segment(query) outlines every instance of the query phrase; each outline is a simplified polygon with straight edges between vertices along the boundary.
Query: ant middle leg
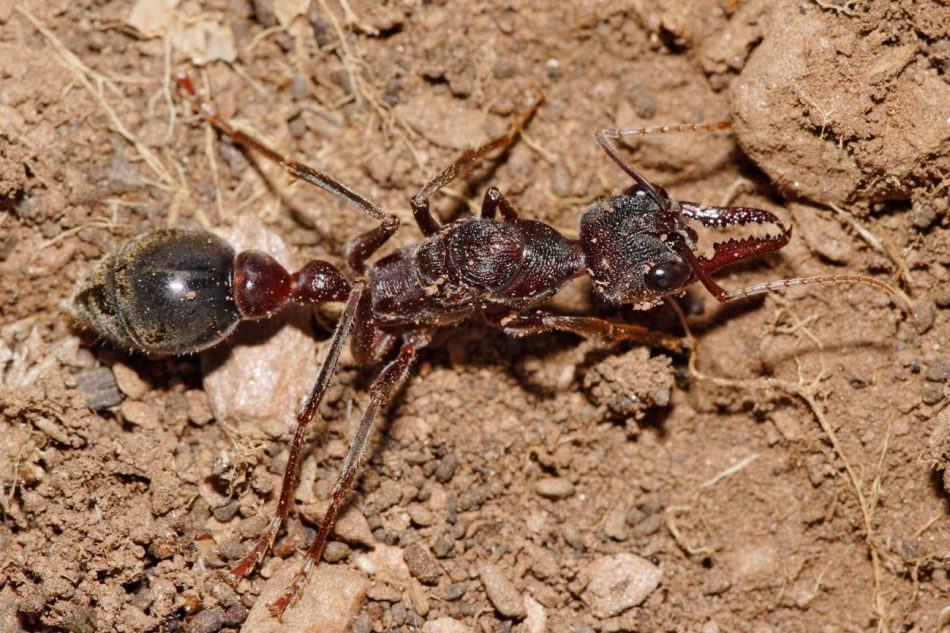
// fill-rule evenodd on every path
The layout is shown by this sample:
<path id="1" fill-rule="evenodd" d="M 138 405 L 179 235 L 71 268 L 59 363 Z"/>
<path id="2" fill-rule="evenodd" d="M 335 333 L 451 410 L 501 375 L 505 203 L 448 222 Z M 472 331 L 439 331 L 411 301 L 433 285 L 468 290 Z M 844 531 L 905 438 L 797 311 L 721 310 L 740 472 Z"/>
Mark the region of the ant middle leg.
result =
<path id="1" fill-rule="evenodd" d="M 253 149 L 279 165 L 290 175 L 316 186 L 341 199 L 380 223 L 378 227 L 354 239 L 347 247 L 346 260 L 351 271 L 357 275 L 362 275 L 365 269 L 365 261 L 393 235 L 398 228 L 399 222 L 397 216 L 384 211 L 373 203 L 333 177 L 303 163 L 287 158 L 251 136 L 235 128 L 221 118 L 213 104 L 199 96 L 187 74 L 181 72 L 178 76 L 178 81 L 203 118 L 216 129 L 243 146 Z"/>
<path id="2" fill-rule="evenodd" d="M 520 114 L 515 122 L 504 134 L 489 141 L 480 146 L 464 151 L 457 159 L 447 166 L 436 176 L 425 184 L 410 200 L 414 218 L 421 232 L 426 236 L 437 233 L 441 227 L 440 222 L 431 214 L 429 201 L 430 197 L 481 161 L 488 154 L 496 150 L 509 148 L 517 139 L 542 102 L 541 93 L 536 93 L 532 104 Z"/>
<path id="3" fill-rule="evenodd" d="M 396 390 L 405 379 L 419 351 L 429 343 L 431 336 L 430 331 L 418 331 L 407 336 L 399 350 L 397 357 L 384 367 L 371 387 L 370 396 L 359 425 L 355 433 L 336 482 L 329 495 L 330 504 L 324 516 L 314 541 L 307 552 L 305 562 L 300 570 L 294 577 L 286 591 L 274 602 L 268 605 L 268 609 L 273 616 L 280 618 L 286 609 L 298 600 L 310 574 L 321 558 L 328 538 L 340 510 L 357 480 L 376 419 L 380 411 L 392 398 Z"/>
<path id="4" fill-rule="evenodd" d="M 497 324 L 510 336 L 520 337 L 555 331 L 571 332 L 586 337 L 596 337 L 611 341 L 632 341 L 653 347 L 657 347 L 678 353 L 683 352 L 687 347 L 687 343 L 684 339 L 636 325 L 614 322 L 595 317 L 573 316 L 565 316 L 539 311 L 534 314 L 516 316 L 500 320 Z"/>

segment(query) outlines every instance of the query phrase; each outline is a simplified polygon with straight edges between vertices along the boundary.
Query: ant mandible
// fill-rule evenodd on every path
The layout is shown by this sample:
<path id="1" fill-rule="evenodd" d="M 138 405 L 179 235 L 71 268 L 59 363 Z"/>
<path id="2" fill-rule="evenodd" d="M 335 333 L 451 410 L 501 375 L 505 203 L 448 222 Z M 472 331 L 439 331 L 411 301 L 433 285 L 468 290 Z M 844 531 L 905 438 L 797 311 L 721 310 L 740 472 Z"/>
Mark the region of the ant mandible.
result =
<path id="1" fill-rule="evenodd" d="M 76 295 L 74 311 L 78 320 L 119 345 L 150 353 L 186 354 L 223 342 L 240 321 L 268 318 L 292 302 L 315 305 L 327 302 L 345 302 L 317 379 L 299 414 L 275 515 L 251 551 L 228 573 L 234 583 L 248 574 L 269 551 L 290 511 L 297 481 L 305 430 L 320 405 L 347 338 L 357 364 L 378 365 L 399 342 L 395 357 L 384 366 L 370 389 L 369 399 L 330 497 L 329 506 L 303 565 L 283 594 L 267 608 L 278 618 L 298 599 L 310 573 L 320 559 L 338 513 L 356 481 L 377 414 L 388 403 L 435 330 L 479 315 L 513 337 L 558 330 L 613 340 L 629 340 L 682 352 L 683 340 L 638 326 L 587 316 L 562 316 L 532 308 L 554 295 L 572 278 L 589 275 L 596 295 L 610 304 L 633 304 L 636 309 L 649 308 L 698 280 L 721 303 L 795 285 L 849 282 L 867 284 L 892 292 L 882 281 L 857 275 L 833 275 L 775 281 L 726 292 L 710 276 L 726 265 L 784 247 L 791 234 L 771 212 L 749 207 L 707 207 L 671 199 L 663 188 L 649 183 L 618 151 L 610 139 L 680 131 L 727 128 L 729 123 L 600 130 L 594 137 L 610 158 L 636 182 L 619 195 L 596 200 L 581 214 L 579 239 L 572 239 L 540 221 L 522 219 L 496 187 L 488 188 L 479 215 L 441 225 L 429 210 L 429 198 L 491 152 L 510 147 L 541 104 L 539 94 L 505 134 L 462 154 L 411 198 L 413 217 L 425 239 L 367 265 L 367 261 L 396 231 L 400 221 L 331 176 L 283 156 L 222 120 L 212 104 L 199 97 L 187 75 L 179 74 L 179 82 L 205 120 L 234 141 L 275 161 L 293 176 L 326 190 L 380 223 L 347 244 L 344 269 L 316 259 L 292 275 L 268 255 L 256 251 L 236 252 L 222 239 L 208 232 L 176 229 L 154 231 L 135 238 L 98 262 Z M 715 243 L 710 255 L 699 254 L 692 220 L 707 228 L 737 227 L 753 223 L 775 226 L 777 234 Z"/>

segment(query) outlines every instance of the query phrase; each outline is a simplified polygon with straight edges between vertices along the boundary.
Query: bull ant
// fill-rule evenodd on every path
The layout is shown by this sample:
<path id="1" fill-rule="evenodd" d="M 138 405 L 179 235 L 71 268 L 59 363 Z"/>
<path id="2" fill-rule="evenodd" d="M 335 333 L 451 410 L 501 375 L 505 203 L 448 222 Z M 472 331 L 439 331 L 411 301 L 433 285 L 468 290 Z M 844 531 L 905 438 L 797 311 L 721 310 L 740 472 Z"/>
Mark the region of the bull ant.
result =
<path id="1" fill-rule="evenodd" d="M 610 139 L 680 131 L 728 127 L 728 123 L 600 130 L 594 137 L 612 161 L 635 182 L 619 195 L 594 201 L 581 215 L 577 240 L 564 235 L 545 223 L 521 218 L 497 188 L 488 188 L 479 215 L 441 224 L 430 211 L 429 198 L 492 152 L 510 147 L 541 103 L 539 95 L 505 134 L 464 153 L 424 186 L 410 201 L 414 219 L 424 239 L 372 263 L 366 263 L 396 231 L 400 221 L 334 178 L 281 155 L 221 119 L 213 105 L 199 97 L 187 75 L 178 79 L 202 117 L 222 134 L 278 163 L 289 173 L 336 196 L 380 223 L 348 244 L 342 269 L 318 259 L 291 274 L 267 254 L 255 251 L 236 253 L 224 240 L 208 232 L 176 229 L 155 231 L 136 237 L 97 263 L 75 298 L 76 318 L 116 344 L 149 353 L 188 354 L 222 343 L 240 321 L 268 318 L 292 302 L 315 305 L 327 302 L 345 303 L 314 386 L 300 411 L 275 515 L 251 551 L 228 572 L 235 583 L 252 571 L 272 546 L 291 509 L 307 427 L 322 401 L 347 338 L 355 360 L 364 366 L 382 363 L 396 347 L 395 355 L 380 371 L 330 497 L 329 507 L 299 573 L 269 609 L 276 618 L 296 602 L 321 555 L 340 509 L 357 479 L 375 421 L 437 330 L 477 316 L 515 337 L 559 330 L 616 341 L 629 340 L 678 352 L 685 348 L 682 339 L 638 326 L 587 316 L 561 316 L 535 308 L 576 277 L 590 276 L 596 296 L 610 304 L 629 304 L 643 310 L 699 281 L 720 303 L 805 284 L 862 283 L 893 292 L 884 282 L 858 275 L 831 275 L 774 281 L 728 292 L 713 281 L 712 274 L 730 264 L 782 248 L 790 240 L 790 231 L 769 211 L 745 207 L 707 207 L 671 199 L 663 188 L 651 183 L 623 158 Z M 698 250 L 699 237 L 691 222 L 711 230 L 755 224 L 774 229 L 774 234 L 716 242 L 707 255 Z"/>

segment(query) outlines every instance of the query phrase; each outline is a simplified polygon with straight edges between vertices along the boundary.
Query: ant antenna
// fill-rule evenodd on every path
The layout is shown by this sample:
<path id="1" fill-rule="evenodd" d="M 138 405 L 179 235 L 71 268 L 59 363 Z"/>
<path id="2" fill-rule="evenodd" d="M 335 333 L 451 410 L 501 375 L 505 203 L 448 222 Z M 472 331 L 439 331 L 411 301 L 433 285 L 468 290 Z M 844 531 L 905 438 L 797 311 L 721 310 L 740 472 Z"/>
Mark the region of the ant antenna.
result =
<path id="1" fill-rule="evenodd" d="M 631 177 L 663 208 L 669 208 L 668 196 L 661 194 L 659 189 L 651 183 L 631 165 L 627 161 L 609 139 L 620 139 L 630 137 L 652 136 L 673 133 L 693 131 L 714 131 L 731 127 L 731 121 L 721 121 L 707 124 L 702 123 L 653 126 L 642 128 L 609 128 L 598 131 L 594 136 L 596 141 L 612 160 L 626 173 Z"/>

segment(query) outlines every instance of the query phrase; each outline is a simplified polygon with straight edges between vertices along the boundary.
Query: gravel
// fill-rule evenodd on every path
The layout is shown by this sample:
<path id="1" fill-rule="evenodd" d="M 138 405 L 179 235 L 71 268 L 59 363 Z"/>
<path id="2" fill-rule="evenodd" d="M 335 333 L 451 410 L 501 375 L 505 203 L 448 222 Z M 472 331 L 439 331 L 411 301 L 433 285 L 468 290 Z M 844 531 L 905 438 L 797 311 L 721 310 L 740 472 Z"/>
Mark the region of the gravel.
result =
<path id="1" fill-rule="evenodd" d="M 503 573 L 497 565 L 489 563 L 480 567 L 479 576 L 485 588 L 488 597 L 494 607 L 503 615 L 510 618 L 524 618 L 527 614 L 523 597 L 517 588 Z"/>

